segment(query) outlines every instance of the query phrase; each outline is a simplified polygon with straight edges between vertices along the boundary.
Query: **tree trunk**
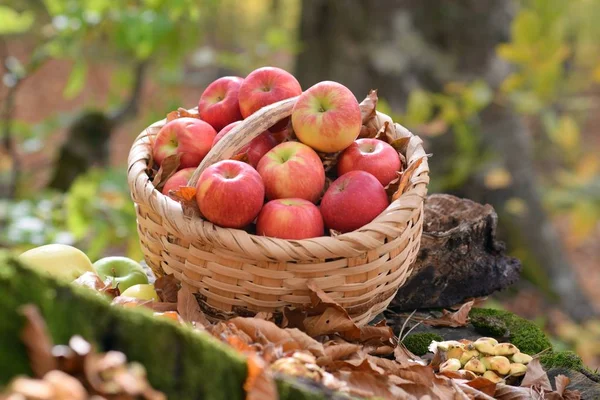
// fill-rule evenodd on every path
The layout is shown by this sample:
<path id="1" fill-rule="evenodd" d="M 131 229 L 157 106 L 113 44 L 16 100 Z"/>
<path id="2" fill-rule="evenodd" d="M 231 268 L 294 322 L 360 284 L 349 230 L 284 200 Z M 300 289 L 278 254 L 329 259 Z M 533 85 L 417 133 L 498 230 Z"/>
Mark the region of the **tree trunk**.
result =
<path id="1" fill-rule="evenodd" d="M 514 2 L 507 0 L 465 0 L 458 2 L 443 0 L 416 1 L 408 0 L 351 0 L 340 2 L 333 0 L 306 0 L 303 5 L 300 27 L 301 41 L 305 50 L 298 55 L 295 73 L 305 88 L 321 80 L 335 80 L 349 87 L 360 100 L 371 88 L 379 89 L 379 96 L 385 99 L 395 109 L 403 108 L 410 92 L 416 88 L 436 92 L 441 91 L 445 83 L 452 81 L 469 81 L 477 78 L 484 79 L 495 89 L 510 71 L 510 66 L 495 56 L 495 46 L 509 39 L 511 22 L 515 13 Z M 484 143 L 503 154 L 503 163 L 513 176 L 513 183 L 500 197 L 492 192 L 459 191 L 457 195 L 467 195 L 480 203 L 485 196 L 497 210 L 502 210 L 507 196 L 523 199 L 527 204 L 527 211 L 518 218 L 506 216 L 508 224 L 519 227 L 525 243 L 535 259 L 545 270 L 564 309 L 575 318 L 583 319 L 594 314 L 593 308 L 585 297 L 561 249 L 561 244 L 541 204 L 527 141 L 528 135 L 527 128 L 513 111 L 492 105 L 480 115 L 481 128 Z M 441 176 L 445 164 L 443 160 L 445 154 L 453 156 L 446 143 L 448 135 L 442 135 L 440 140 L 432 141 L 428 149 L 434 156 L 431 163 L 432 177 Z"/>

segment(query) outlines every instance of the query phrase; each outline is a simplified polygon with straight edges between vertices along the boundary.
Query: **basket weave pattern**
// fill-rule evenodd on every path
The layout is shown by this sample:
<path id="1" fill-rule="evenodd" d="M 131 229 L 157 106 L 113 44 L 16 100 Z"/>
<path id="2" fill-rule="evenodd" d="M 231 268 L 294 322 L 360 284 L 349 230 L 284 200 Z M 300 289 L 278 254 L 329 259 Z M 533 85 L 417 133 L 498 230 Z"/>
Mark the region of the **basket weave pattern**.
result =
<path id="1" fill-rule="evenodd" d="M 309 280 L 345 308 L 358 325 L 365 324 L 385 309 L 410 274 L 419 248 L 423 221 L 423 202 L 429 180 L 427 158 L 416 168 L 403 194 L 372 222 L 355 231 L 339 235 L 300 240 L 287 240 L 254 235 L 241 230 L 221 228 L 201 218 L 184 215 L 181 204 L 155 190 L 146 172 L 151 153 L 151 138 L 166 121 L 157 122 L 136 138 L 129 155 L 128 180 L 137 215 L 139 240 L 147 263 L 157 275 L 172 274 L 196 293 L 200 305 L 212 318 L 221 318 L 228 313 L 250 315 L 260 312 L 280 313 L 286 307 L 301 307 L 311 303 L 307 284 Z M 203 169 L 218 160 L 230 158 L 239 149 L 283 116 L 289 115 L 295 99 L 259 111 L 242 122 L 220 141 L 204 160 L 190 181 L 195 181 Z M 404 156 L 409 166 L 426 156 L 420 139 L 398 124 L 391 124 L 394 138 L 410 137 Z M 392 119 L 383 114 L 378 113 L 376 125 Z"/>

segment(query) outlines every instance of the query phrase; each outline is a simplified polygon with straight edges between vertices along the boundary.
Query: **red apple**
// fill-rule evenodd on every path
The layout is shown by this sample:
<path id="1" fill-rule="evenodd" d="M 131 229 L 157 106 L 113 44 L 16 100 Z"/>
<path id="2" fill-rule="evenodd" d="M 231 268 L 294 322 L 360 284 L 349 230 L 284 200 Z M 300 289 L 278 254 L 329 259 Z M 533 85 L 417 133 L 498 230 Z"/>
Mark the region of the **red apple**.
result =
<path id="1" fill-rule="evenodd" d="M 160 130 L 156 136 L 153 148 L 153 158 L 156 163 L 160 165 L 165 158 L 176 153 L 181 154 L 179 169 L 198 166 L 209 151 L 212 145 L 216 132 L 213 127 L 206 122 L 196 118 L 182 117 L 173 120 L 164 125 Z"/>
<path id="2" fill-rule="evenodd" d="M 242 116 L 246 118 L 258 110 L 268 105 L 282 100 L 300 95 L 302 91 L 300 84 L 294 76 L 288 72 L 282 69 L 274 67 L 262 67 L 251 72 L 244 80 L 240 88 L 239 95 L 239 104 Z M 289 118 L 285 118 L 274 125 L 269 130 L 273 132 L 279 131 L 285 128 L 289 122 Z"/>
<path id="3" fill-rule="evenodd" d="M 349 146 L 359 135 L 362 124 L 362 118 L 358 102 L 352 92 L 344 86 L 336 82 L 324 81 L 316 84 L 302 93 L 293 109 L 291 118 L 293 128 L 298 140 L 321 152 L 338 152 Z"/>
<path id="4" fill-rule="evenodd" d="M 198 109 L 200 118 L 208 123 L 218 132 L 227 125 L 235 121 L 241 120 L 242 116 L 239 107 L 239 102 L 238 97 L 239 89 L 244 79 L 240 77 L 232 76 L 226 76 L 216 80 L 206 87 L 199 100 Z"/>
<path id="5" fill-rule="evenodd" d="M 233 160 L 222 160 L 205 169 L 198 180 L 196 198 L 197 203 L 201 212 L 205 218 L 217 225 L 228 228 L 243 228 L 254 220 L 263 206 L 265 188 L 260 176 L 256 170 L 244 162 Z"/>
<path id="6" fill-rule="evenodd" d="M 389 204 L 388 198 L 385 189 L 377 179 L 369 173 L 364 171 L 351 171 L 336 179 L 328 188 L 322 199 L 320 208 L 325 224 L 329 228 L 343 233 L 353 231 L 369 223 L 385 210 Z"/>
<path id="7" fill-rule="evenodd" d="M 401 165 L 399 156 L 397 151 L 387 143 L 381 140 L 372 138 L 365 138 L 357 140 L 344 150 L 339 157 L 337 167 L 338 176 L 341 176 L 348 172 L 355 170 L 360 170 L 368 172 L 375 176 L 384 187 L 396 178 Z"/>
<path id="8" fill-rule="evenodd" d="M 242 148 L 238 153 L 247 153 L 249 163 L 255 168 L 262 157 L 277 144 L 277 143 L 269 131 L 265 131 L 255 138 L 247 145 Z M 216 136 L 212 144 L 213 148 L 220 139 L 241 121 L 236 121 L 223 128 Z"/>
<path id="9" fill-rule="evenodd" d="M 312 203 L 306 200 L 297 198 L 291 198 L 289 199 L 283 199 L 273 200 L 264 205 L 258 216 L 256 226 L 257 234 L 272 237 L 286 239 L 303 239 L 323 236 L 324 232 L 323 220 L 318 208 Z"/>
<path id="10" fill-rule="evenodd" d="M 290 141 L 278 145 L 265 154 L 258 164 L 257 169 L 265 185 L 266 197 L 270 200 L 284 198 L 299 198 L 314 202 L 318 200 L 323 190 L 325 181 L 325 173 L 321 160 L 315 151 L 302 143 Z"/>
<path id="11" fill-rule="evenodd" d="M 196 168 L 197 167 L 192 167 L 186 168 L 178 171 L 169 178 L 165 183 L 163 187 L 162 192 L 164 195 L 168 195 L 170 190 L 178 190 L 182 186 L 187 186 L 188 182 Z"/>

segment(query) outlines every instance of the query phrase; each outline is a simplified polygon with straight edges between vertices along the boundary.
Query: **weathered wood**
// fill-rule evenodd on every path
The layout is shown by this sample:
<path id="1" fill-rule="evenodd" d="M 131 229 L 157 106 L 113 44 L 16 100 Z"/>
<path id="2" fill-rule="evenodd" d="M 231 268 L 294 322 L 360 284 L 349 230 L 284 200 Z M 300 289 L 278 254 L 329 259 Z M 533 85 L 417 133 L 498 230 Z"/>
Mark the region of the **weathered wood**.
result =
<path id="1" fill-rule="evenodd" d="M 479 204 L 467 199 L 461 199 L 450 195 L 436 194 L 428 197 L 425 203 L 425 217 L 421 248 L 414 266 L 413 272 L 407 283 L 399 290 L 390 307 L 395 310 L 408 310 L 429 308 L 448 307 L 459 303 L 469 298 L 485 296 L 508 287 L 519 279 L 521 264 L 517 259 L 506 256 L 504 244 L 496 240 L 497 215 L 491 206 Z"/>

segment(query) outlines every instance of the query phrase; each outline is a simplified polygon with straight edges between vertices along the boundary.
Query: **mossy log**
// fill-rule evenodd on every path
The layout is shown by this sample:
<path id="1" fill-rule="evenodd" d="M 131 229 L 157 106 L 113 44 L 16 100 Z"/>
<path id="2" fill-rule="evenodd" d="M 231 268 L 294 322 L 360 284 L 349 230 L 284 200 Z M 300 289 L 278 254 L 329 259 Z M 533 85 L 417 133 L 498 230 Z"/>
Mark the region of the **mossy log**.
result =
<path id="1" fill-rule="evenodd" d="M 19 338 L 25 322 L 18 310 L 23 304 L 33 304 L 37 306 L 45 320 L 51 336 L 55 344 L 66 344 L 71 336 L 78 334 L 90 342 L 100 351 L 116 350 L 124 352 L 130 361 L 138 361 L 146 367 L 149 380 L 154 387 L 174 399 L 199 399 L 232 400 L 245 398 L 243 387 L 247 374 L 246 361 L 242 356 L 210 335 L 184 327 L 170 321 L 153 317 L 149 310 L 114 307 L 106 300 L 85 289 L 42 276 L 30 269 L 24 267 L 4 252 L 0 252 L 0 314 L 2 318 L 0 325 L 0 388 L 18 374 L 31 375 L 31 370 L 26 348 Z M 279 377 L 277 382 L 281 399 L 315 400 L 335 397 L 332 393 L 315 386 L 311 386 Z"/>
<path id="2" fill-rule="evenodd" d="M 393 310 L 407 310 L 448 307 L 460 303 L 469 298 L 486 296 L 508 287 L 519 280 L 521 265 L 517 259 L 506 256 L 504 244 L 496 240 L 497 214 L 491 206 L 479 204 L 470 200 L 444 194 L 436 194 L 427 197 L 424 206 L 424 224 L 420 250 L 413 267 L 413 271 L 405 285 L 401 287 L 391 305 Z"/>

